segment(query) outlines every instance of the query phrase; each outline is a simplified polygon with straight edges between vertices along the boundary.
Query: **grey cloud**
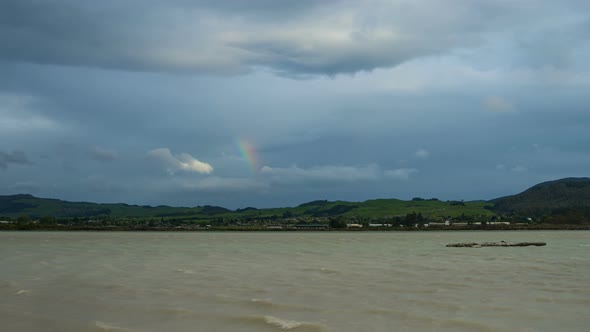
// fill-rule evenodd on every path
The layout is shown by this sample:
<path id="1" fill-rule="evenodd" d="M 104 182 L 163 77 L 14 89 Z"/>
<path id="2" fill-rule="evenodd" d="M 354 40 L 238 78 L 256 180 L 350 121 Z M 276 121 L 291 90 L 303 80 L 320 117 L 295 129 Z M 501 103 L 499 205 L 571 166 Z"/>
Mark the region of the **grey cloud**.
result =
<path id="1" fill-rule="evenodd" d="M 338 2 L 338 0 L 308 0 L 288 1 L 266 0 L 231 0 L 227 1 L 209 0 L 188 0 L 177 3 L 181 6 L 197 8 L 203 8 L 212 11 L 236 14 L 240 16 L 250 16 L 258 19 L 275 20 L 282 20 L 308 13 L 315 8 L 329 5 Z"/>
<path id="2" fill-rule="evenodd" d="M 508 170 L 515 173 L 521 173 L 526 172 L 529 170 L 526 166 L 522 165 L 516 165 L 508 169 L 506 165 L 504 164 L 500 164 L 496 165 L 496 170 L 499 171 L 503 172 Z"/>
<path id="3" fill-rule="evenodd" d="M 269 184 L 265 181 L 262 181 L 251 178 L 241 178 L 223 177 L 211 176 L 192 182 L 185 182 L 181 184 L 181 188 L 192 191 L 229 193 L 234 192 L 251 192 L 254 190 L 264 190 L 269 188 Z"/>
<path id="4" fill-rule="evenodd" d="M 489 96 L 483 100 L 483 105 L 486 110 L 493 112 L 511 112 L 514 110 L 514 106 L 509 101 L 502 97 L 498 96 Z"/>
<path id="5" fill-rule="evenodd" d="M 38 183 L 39 195 L 64 199 L 170 205 L 281 206 L 317 199 L 360 200 L 381 197 L 438 197 L 442 199 L 483 199 L 514 193 L 540 181 L 568 176 L 586 176 L 590 165 L 590 111 L 590 61 L 587 28 L 590 2 L 535 0 L 507 1 L 462 0 L 368 1 L 223 1 L 157 0 L 99 1 L 55 0 L 49 1 L 3 0 L 0 9 L 0 151 L 25 150 L 28 156 L 52 156 L 35 160 L 41 167 L 20 167 L 6 162 L 0 172 L 0 192 L 10 193 Z M 249 140 L 257 158 L 242 158 L 235 142 Z M 196 160 L 215 166 L 214 174 L 191 172 Z M 146 162 L 146 152 L 155 147 L 169 147 L 152 153 L 153 160 Z M 283 76 L 310 79 L 294 81 Z M 251 164 L 269 165 L 261 170 Z M 245 74 L 228 77 L 221 74 Z"/>
<path id="6" fill-rule="evenodd" d="M 109 162 L 114 161 L 117 157 L 117 156 L 116 152 L 111 150 L 99 147 L 95 147 L 92 151 L 92 155 L 95 160 L 103 162 Z"/>
<path id="7" fill-rule="evenodd" d="M 29 165 L 34 164 L 28 158 L 24 152 L 19 150 L 15 150 L 11 152 L 6 152 L 0 151 L 0 169 L 7 169 L 10 164 L 15 165 Z"/>
<path id="8" fill-rule="evenodd" d="M 7 133 L 12 136 L 17 135 L 28 135 L 34 132 L 54 130 L 60 126 L 54 120 L 37 110 L 43 105 L 38 99 L 26 94 L 10 93 L 4 93 L 0 88 L 0 117 L 2 120 L 0 123 L 0 135 Z"/>
<path id="9" fill-rule="evenodd" d="M 457 49 L 475 47 L 484 44 L 489 33 L 524 29 L 525 23 L 534 26 L 535 18 L 544 13 L 562 14 L 566 10 L 550 12 L 555 6 L 549 1 L 534 4 L 538 9 L 530 10 L 531 0 L 519 3 L 454 0 L 446 2 L 426 1 L 319 1 L 182 1 L 106 1 L 89 3 L 66 0 L 46 2 L 26 0 L 7 0 L 0 5 L 0 40 L 4 46 L 0 57 L 13 61 L 149 71 L 231 74 L 244 73 L 260 65 L 283 75 L 300 77 L 307 75 L 336 75 L 396 66 L 404 62 L 421 57 L 444 54 Z M 584 33 L 577 33 L 566 39 L 560 39 L 560 48 L 572 49 L 583 39 Z M 584 4 L 571 0 L 563 8 L 576 9 Z M 574 31 L 586 28 L 575 26 Z"/>
<path id="10" fill-rule="evenodd" d="M 422 159 L 428 159 L 430 156 L 430 152 L 428 150 L 424 149 L 418 149 L 414 154 L 415 157 Z"/>
<path id="11" fill-rule="evenodd" d="M 412 173 L 416 173 L 417 169 L 401 169 L 383 170 L 377 165 L 370 165 L 361 167 L 325 165 L 326 166 L 320 166 L 308 168 L 304 168 L 293 166 L 285 168 L 265 166 L 260 169 L 260 174 L 270 179 L 271 181 L 280 183 L 299 182 L 327 182 L 336 183 L 359 182 L 375 181 L 383 179 L 407 180 Z"/>
<path id="12" fill-rule="evenodd" d="M 23 182 L 19 182 L 9 185 L 8 187 L 12 192 L 19 193 L 25 193 L 32 194 L 40 192 L 42 188 L 40 184 L 36 182 L 32 181 L 21 181 Z"/>
<path id="13" fill-rule="evenodd" d="M 317 181 L 339 182 L 342 181 L 370 181 L 378 179 L 380 170 L 376 165 L 371 165 L 366 167 L 338 166 L 325 166 L 306 169 L 295 166 L 284 168 L 279 168 L 267 166 L 263 166 L 259 172 L 263 175 L 268 176 L 275 181 L 280 182 Z"/>
<path id="14" fill-rule="evenodd" d="M 577 16 L 567 18 L 560 24 L 550 24 L 531 31 L 524 35 L 516 38 L 517 47 L 520 57 L 520 61 L 528 66 L 535 68 L 544 68 L 548 67 L 562 69 L 570 67 L 580 60 L 580 57 L 587 57 L 587 50 L 580 53 L 580 46 L 590 46 L 590 18 L 587 14 L 581 17 Z M 590 12 L 590 7 L 585 9 Z"/>
<path id="15" fill-rule="evenodd" d="M 410 180 L 414 174 L 418 173 L 418 169 L 408 168 L 390 169 L 384 170 L 375 164 L 362 167 L 325 165 L 316 167 L 302 168 L 294 166 L 285 168 L 277 167 L 263 166 L 254 177 L 210 176 L 198 178 L 180 177 L 171 177 L 158 179 L 159 184 L 151 188 L 150 191 L 165 192 L 169 195 L 181 192 L 196 197 L 203 197 L 203 195 L 216 195 L 207 198 L 226 199 L 234 196 L 231 206 L 241 206 L 253 200 L 261 199 L 267 202 L 261 203 L 269 207 L 266 195 L 272 195 L 273 199 L 277 199 L 276 195 L 285 195 L 291 188 L 296 187 L 297 196 L 308 191 L 336 190 L 351 185 L 361 188 L 380 182 L 391 184 L 394 180 L 398 184 Z M 244 191 L 248 193 L 247 197 L 243 196 Z"/>
<path id="16" fill-rule="evenodd" d="M 529 169 L 525 166 L 521 165 L 517 165 L 512 168 L 511 169 L 512 172 L 519 172 L 517 173 L 527 172 L 528 170 Z"/>
<path id="17" fill-rule="evenodd" d="M 67 142 L 60 142 L 55 149 L 55 154 L 60 162 L 63 168 L 71 171 L 77 169 L 78 164 L 81 160 L 82 150 L 79 146 L 73 143 Z"/>
<path id="18" fill-rule="evenodd" d="M 55 155 L 63 168 L 71 170 L 77 169 L 80 165 L 90 161 L 96 161 L 104 163 L 112 162 L 118 158 L 117 152 L 116 151 L 98 146 L 91 147 L 83 144 L 69 142 L 59 142 L 55 148 Z M 44 159 L 50 159 L 49 156 L 45 156 Z"/>
<path id="19" fill-rule="evenodd" d="M 419 170 L 412 168 L 399 168 L 401 169 L 388 170 L 384 172 L 385 177 L 387 178 L 399 180 L 409 180 L 412 175 L 419 172 Z"/>

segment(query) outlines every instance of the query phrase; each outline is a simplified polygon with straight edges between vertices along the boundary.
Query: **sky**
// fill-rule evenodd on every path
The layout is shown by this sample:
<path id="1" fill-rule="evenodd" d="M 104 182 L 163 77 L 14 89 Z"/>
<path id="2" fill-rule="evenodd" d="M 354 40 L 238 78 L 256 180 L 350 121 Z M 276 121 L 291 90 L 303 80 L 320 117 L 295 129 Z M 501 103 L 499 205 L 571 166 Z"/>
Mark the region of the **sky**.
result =
<path id="1" fill-rule="evenodd" d="M 297 0 L 258 0 L 228 1 L 200 0 L 2 0 L 0 4 L 0 194 L 24 193 L 65 200 L 178 206 L 219 205 L 231 208 L 292 206 L 316 199 L 360 201 L 377 198 L 426 198 L 478 200 L 513 194 L 542 181 L 590 175 L 590 2 L 583 0 L 443 0 Z"/>

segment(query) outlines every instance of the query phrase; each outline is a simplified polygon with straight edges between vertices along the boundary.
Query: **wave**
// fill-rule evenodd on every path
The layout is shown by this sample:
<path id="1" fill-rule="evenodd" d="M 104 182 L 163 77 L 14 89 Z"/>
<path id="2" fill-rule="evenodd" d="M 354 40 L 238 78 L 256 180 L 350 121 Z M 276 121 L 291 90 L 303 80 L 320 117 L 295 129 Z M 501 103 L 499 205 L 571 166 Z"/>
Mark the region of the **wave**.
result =
<path id="1" fill-rule="evenodd" d="M 175 272 L 178 272 L 188 274 L 195 274 L 195 272 L 191 270 L 185 269 L 176 269 Z"/>
<path id="2" fill-rule="evenodd" d="M 454 330 L 481 331 L 484 332 L 497 332 L 499 331 L 498 327 L 475 321 L 471 320 L 455 318 L 456 319 L 450 319 L 440 322 L 439 326 L 443 328 L 450 328 Z"/>
<path id="3" fill-rule="evenodd" d="M 324 267 L 320 267 L 318 268 L 303 268 L 302 271 L 307 272 L 313 272 L 327 274 L 342 274 L 342 272 L 338 270 L 328 268 Z"/>
<path id="4" fill-rule="evenodd" d="M 199 318 L 203 317 L 203 314 L 190 310 L 182 308 L 177 308 L 161 307 L 163 308 L 159 308 L 151 309 L 154 313 L 161 314 L 168 316 L 183 317 L 190 317 Z"/>
<path id="5" fill-rule="evenodd" d="M 283 319 L 267 315 L 262 316 L 248 316 L 239 318 L 239 320 L 253 324 L 256 324 L 268 326 L 276 328 L 280 330 L 308 331 L 312 332 L 315 331 L 329 331 L 326 327 L 318 323 L 309 322 L 292 320 Z"/>
<path id="6" fill-rule="evenodd" d="M 262 306 L 270 306 L 268 307 L 276 306 L 276 304 L 271 301 L 273 300 L 269 299 L 263 299 L 253 298 L 249 301 L 251 302 Z"/>
<path id="7" fill-rule="evenodd" d="M 9 289 L 17 287 L 17 284 L 15 282 L 3 280 L 0 280 L 0 289 Z"/>
<path id="8" fill-rule="evenodd" d="M 392 311 L 383 309 L 375 308 L 371 309 L 368 309 L 363 311 L 363 313 L 373 315 L 389 315 L 393 312 Z"/>
<path id="9" fill-rule="evenodd" d="M 255 298 L 251 298 L 248 304 L 251 305 L 268 309 L 282 310 L 299 311 L 315 311 L 318 309 L 316 308 L 304 305 L 281 303 L 274 302 L 269 298 L 263 299 Z"/>
<path id="10" fill-rule="evenodd" d="M 306 323 L 304 322 L 295 321 L 289 320 L 285 320 L 281 319 L 271 316 L 264 316 L 264 320 L 267 324 L 278 327 L 284 330 L 289 330 L 297 328 L 302 326 Z"/>
<path id="11" fill-rule="evenodd" d="M 93 327 L 97 328 L 99 332 L 100 331 L 104 331 L 123 332 L 132 332 L 132 330 L 116 326 L 99 321 L 95 321 L 93 325 Z"/>

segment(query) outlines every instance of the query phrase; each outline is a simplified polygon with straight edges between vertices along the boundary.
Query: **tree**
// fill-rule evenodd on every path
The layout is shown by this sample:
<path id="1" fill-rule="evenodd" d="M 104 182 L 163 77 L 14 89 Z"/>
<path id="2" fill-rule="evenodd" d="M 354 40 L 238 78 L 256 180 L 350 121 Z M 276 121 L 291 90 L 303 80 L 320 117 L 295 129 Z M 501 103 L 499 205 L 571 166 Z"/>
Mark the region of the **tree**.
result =
<path id="1" fill-rule="evenodd" d="M 21 215 L 17 217 L 17 223 L 21 224 L 28 223 L 31 221 L 30 217 L 27 215 Z"/>
<path id="2" fill-rule="evenodd" d="M 50 216 L 44 216 L 39 220 L 40 224 L 48 225 L 49 224 L 55 224 L 55 218 L 54 218 Z"/>
<path id="3" fill-rule="evenodd" d="M 405 218 L 405 224 L 410 225 L 415 224 L 415 223 L 417 220 L 417 216 L 416 212 L 412 212 L 412 213 L 407 214 Z"/>
<path id="4" fill-rule="evenodd" d="M 329 227 L 332 228 L 336 228 L 340 229 L 345 228 L 347 227 L 346 222 L 341 218 L 343 217 L 339 217 L 335 218 L 330 218 L 329 223 Z"/>

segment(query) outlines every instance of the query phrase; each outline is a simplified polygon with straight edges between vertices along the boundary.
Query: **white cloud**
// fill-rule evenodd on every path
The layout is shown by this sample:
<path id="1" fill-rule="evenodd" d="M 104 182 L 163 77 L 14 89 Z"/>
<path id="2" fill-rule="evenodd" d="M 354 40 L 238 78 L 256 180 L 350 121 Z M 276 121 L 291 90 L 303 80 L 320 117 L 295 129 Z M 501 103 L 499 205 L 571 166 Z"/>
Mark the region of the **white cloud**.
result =
<path id="1" fill-rule="evenodd" d="M 514 111 L 514 107 L 509 101 L 502 97 L 498 96 L 489 96 L 484 99 L 483 104 L 484 108 L 489 111 L 494 112 L 510 112 Z"/>
<path id="2" fill-rule="evenodd" d="M 502 164 L 498 164 L 497 166 L 496 164 L 496 170 L 501 171 L 505 171 L 506 169 L 506 165 Z"/>
<path id="3" fill-rule="evenodd" d="M 179 171 L 194 172 L 204 174 L 209 174 L 213 171 L 213 167 L 209 164 L 196 159 L 188 153 L 184 153 L 174 156 L 168 148 L 159 148 L 150 151 L 146 154 L 148 158 L 160 161 L 166 166 L 169 173 L 173 174 Z"/>
<path id="4" fill-rule="evenodd" d="M 424 149 L 418 149 L 414 154 L 417 158 L 424 159 L 428 159 L 430 155 L 430 152 L 428 150 Z"/>

